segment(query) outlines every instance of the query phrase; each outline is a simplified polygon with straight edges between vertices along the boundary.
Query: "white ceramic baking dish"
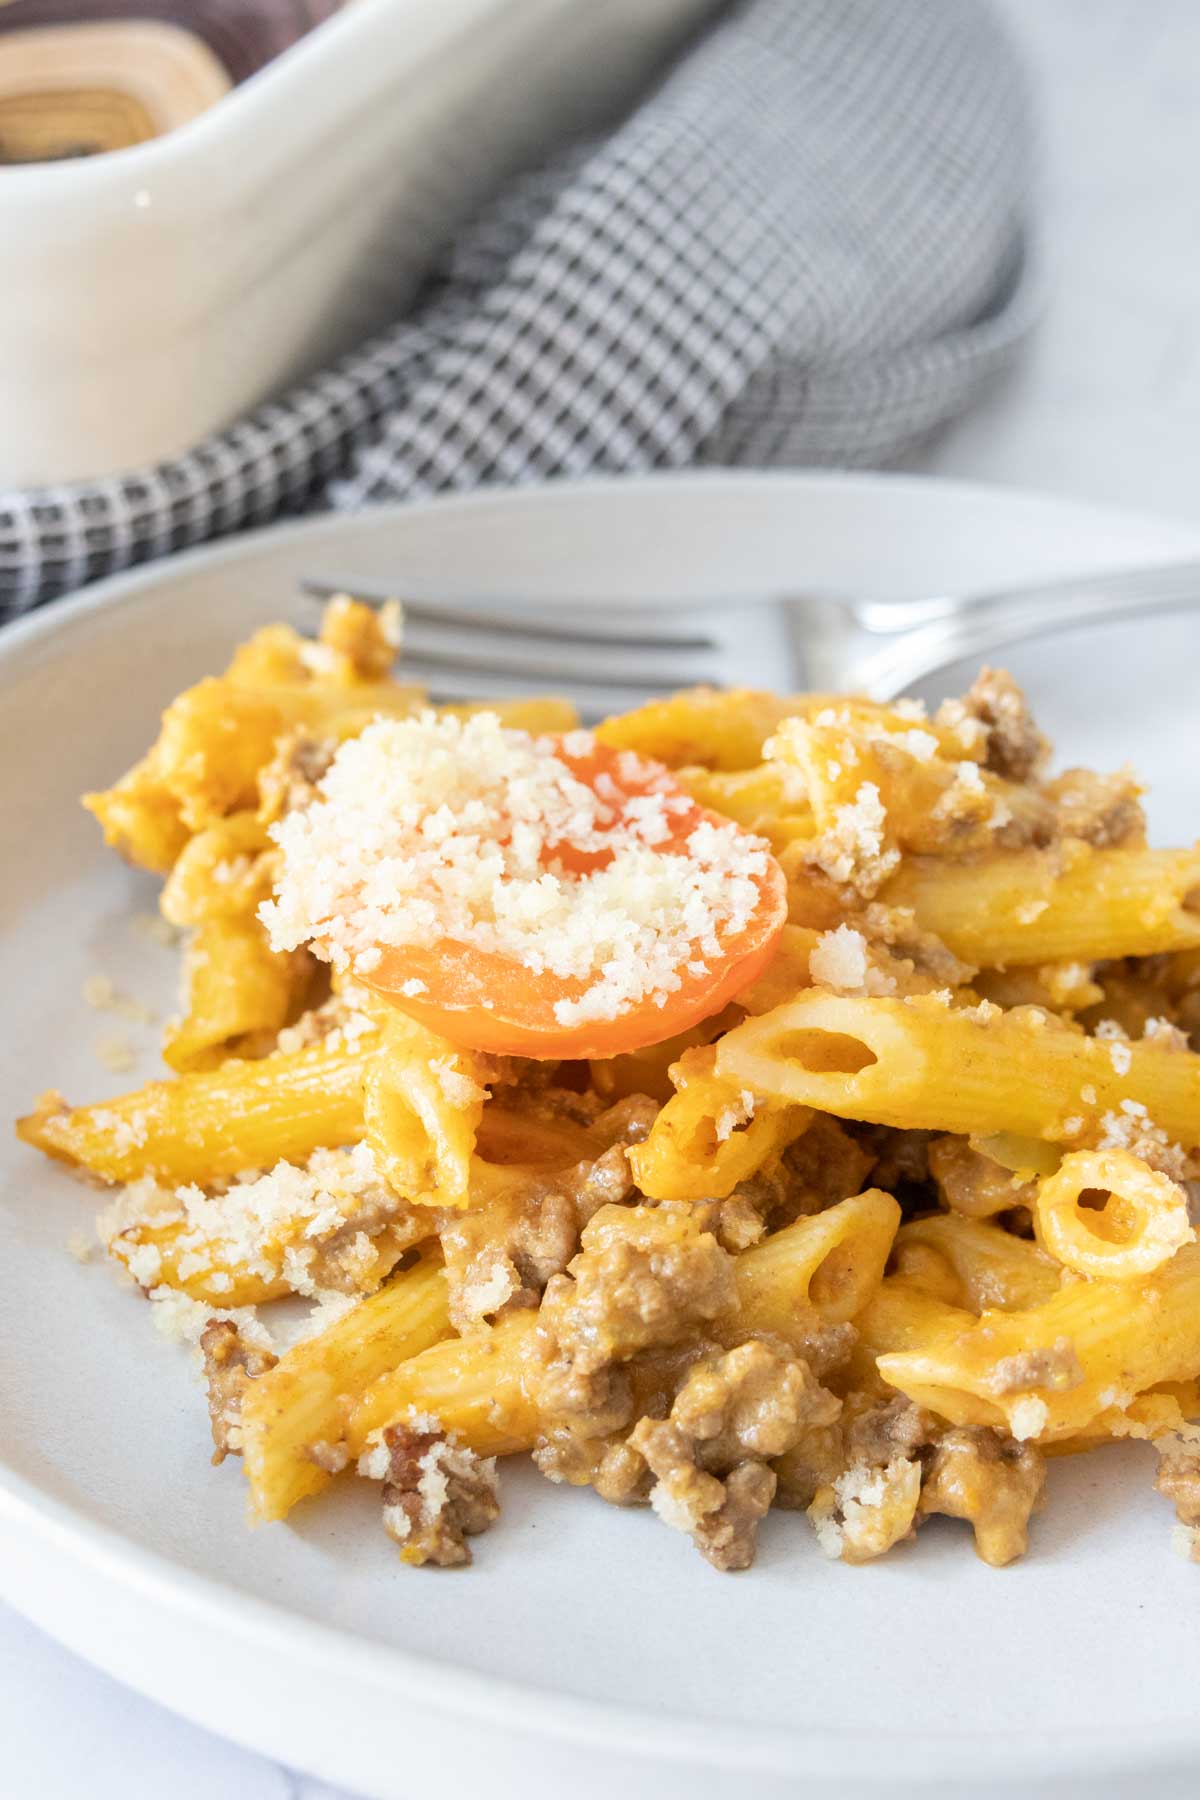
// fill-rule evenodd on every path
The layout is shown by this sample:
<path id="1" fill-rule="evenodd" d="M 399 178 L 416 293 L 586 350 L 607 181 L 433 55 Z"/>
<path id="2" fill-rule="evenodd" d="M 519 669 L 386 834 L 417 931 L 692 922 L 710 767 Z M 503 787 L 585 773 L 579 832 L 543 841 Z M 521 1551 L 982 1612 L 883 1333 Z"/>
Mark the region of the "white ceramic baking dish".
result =
<path id="1" fill-rule="evenodd" d="M 686 31 L 716 7 L 716 0 L 358 0 L 199 117 L 155 141 L 85 160 L 0 169 L 0 485 L 50 483 L 115 472 L 178 452 L 398 313 L 456 223 L 511 168 L 568 129 L 593 125 L 641 83 Z"/>

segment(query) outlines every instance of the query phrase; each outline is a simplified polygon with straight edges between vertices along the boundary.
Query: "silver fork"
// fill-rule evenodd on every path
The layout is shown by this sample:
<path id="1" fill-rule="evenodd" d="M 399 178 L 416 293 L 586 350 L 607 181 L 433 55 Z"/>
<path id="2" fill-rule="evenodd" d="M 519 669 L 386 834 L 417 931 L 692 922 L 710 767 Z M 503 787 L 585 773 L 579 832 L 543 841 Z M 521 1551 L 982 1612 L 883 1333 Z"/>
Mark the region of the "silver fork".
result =
<path id="1" fill-rule="evenodd" d="M 302 585 L 314 599 L 347 593 L 374 605 L 399 596 L 405 611 L 401 669 L 428 686 L 434 701 L 485 699 L 552 692 L 574 701 L 587 721 L 681 687 L 696 684 L 857 692 L 888 700 L 952 659 L 986 657 L 1006 643 L 1051 635 L 1076 625 L 1200 607 L 1200 562 L 1182 562 L 1094 574 L 967 595 L 937 595 L 895 602 L 828 594 L 735 596 L 698 603 L 596 599 L 552 607 L 494 593 L 471 600 L 406 597 L 403 582 L 387 595 L 374 583 L 312 579 Z"/>

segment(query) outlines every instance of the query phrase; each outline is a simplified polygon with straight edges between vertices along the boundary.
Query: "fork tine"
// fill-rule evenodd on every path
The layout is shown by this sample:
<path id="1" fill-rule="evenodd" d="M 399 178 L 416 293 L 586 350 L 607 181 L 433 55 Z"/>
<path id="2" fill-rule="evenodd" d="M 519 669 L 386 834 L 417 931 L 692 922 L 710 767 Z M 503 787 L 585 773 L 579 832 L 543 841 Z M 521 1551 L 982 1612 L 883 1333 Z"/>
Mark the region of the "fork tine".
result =
<path id="1" fill-rule="evenodd" d="M 625 689 L 643 694 L 664 692 L 675 686 L 686 684 L 686 672 L 648 672 L 626 665 L 621 667 L 553 664 L 544 661 L 516 663 L 482 655 L 407 649 L 402 653 L 401 666 L 404 671 L 435 682 L 447 674 L 524 680 L 527 685 L 548 683 L 569 689 Z M 705 671 L 707 685 L 721 686 Z"/>
<path id="2" fill-rule="evenodd" d="M 718 648 L 714 638 L 693 633 L 611 631 L 564 624 L 557 619 L 527 616 L 532 612 L 528 602 L 496 603 L 496 610 L 474 610 L 451 604 L 442 607 L 404 599 L 402 604 L 406 620 L 558 643 L 635 650 L 705 651 Z M 377 608 L 398 595 L 366 590 L 360 585 L 307 579 L 300 583 L 303 591 L 314 598 L 328 599 L 344 593 Z"/>

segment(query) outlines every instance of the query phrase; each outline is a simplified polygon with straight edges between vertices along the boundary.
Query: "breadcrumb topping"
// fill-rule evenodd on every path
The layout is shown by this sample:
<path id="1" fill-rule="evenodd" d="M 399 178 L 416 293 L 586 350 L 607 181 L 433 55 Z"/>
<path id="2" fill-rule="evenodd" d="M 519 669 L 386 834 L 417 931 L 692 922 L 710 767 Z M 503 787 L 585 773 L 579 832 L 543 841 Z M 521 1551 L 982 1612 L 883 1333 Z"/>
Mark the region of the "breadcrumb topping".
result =
<path id="1" fill-rule="evenodd" d="M 873 895 L 899 863 L 899 850 L 885 847 L 886 812 L 877 784 L 865 781 L 858 788 L 853 802 L 837 808 L 832 826 L 824 834 L 813 851 L 813 863 L 840 884 L 853 886 L 866 897 Z"/>
<path id="2" fill-rule="evenodd" d="M 1099 1150 L 1116 1149 L 1129 1151 L 1152 1168 L 1180 1183 L 1190 1174 L 1189 1159 L 1180 1145 L 1172 1141 L 1165 1130 L 1151 1119 L 1144 1103 L 1124 1098 L 1118 1109 L 1106 1112 L 1101 1117 L 1101 1133 L 1097 1145 Z"/>
<path id="3" fill-rule="evenodd" d="M 757 881 L 767 870 L 767 845 L 735 826 L 701 820 L 685 840 L 686 856 L 665 851 L 675 816 L 688 805 L 663 773 L 660 787 L 628 796 L 601 775 L 593 792 L 554 752 L 552 741 L 504 727 L 487 712 L 463 721 L 449 716 L 377 721 L 341 748 L 319 786 L 319 802 L 272 827 L 284 856 L 276 895 L 259 912 L 277 951 L 309 942 L 338 968 L 369 974 L 385 950 L 458 942 L 582 985 L 577 995 L 557 1000 L 554 1014 L 562 1025 L 618 1016 L 649 996 L 660 1004 L 681 985 L 680 969 L 722 954 L 722 940 L 747 928 L 760 898 Z M 565 869 L 557 853 L 561 845 L 609 859 L 584 874 Z M 622 777 L 645 786 L 645 763 L 633 756 Z"/>
<path id="4" fill-rule="evenodd" d="M 172 1226 L 173 1279 L 184 1283 L 195 1274 L 221 1289 L 221 1265 L 229 1265 L 270 1282 L 282 1275 L 296 1292 L 314 1297 L 318 1287 L 313 1274 L 318 1247 L 344 1234 L 339 1260 L 344 1277 L 367 1276 L 374 1259 L 371 1236 L 404 1209 L 382 1178 L 369 1145 L 359 1144 L 345 1150 L 317 1149 L 303 1167 L 282 1161 L 266 1174 L 248 1170 L 221 1192 L 209 1194 L 191 1183 L 168 1190 L 149 1177 L 127 1185 L 96 1220 L 101 1241 L 146 1290 L 158 1284 L 164 1262 L 160 1245 L 141 1236 Z"/>

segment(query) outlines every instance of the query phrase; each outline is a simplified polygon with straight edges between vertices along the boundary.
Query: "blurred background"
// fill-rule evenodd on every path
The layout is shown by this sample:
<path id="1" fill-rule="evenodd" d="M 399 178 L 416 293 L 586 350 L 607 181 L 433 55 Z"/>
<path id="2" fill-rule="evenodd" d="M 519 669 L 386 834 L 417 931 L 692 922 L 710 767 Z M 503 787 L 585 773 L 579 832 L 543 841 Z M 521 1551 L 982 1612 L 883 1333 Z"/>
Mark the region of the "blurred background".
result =
<path id="1" fill-rule="evenodd" d="M 1200 512 L 1200 231 L 1189 174 L 1200 154 L 1200 10 L 1188 0 L 996 0 L 1027 59 L 1042 132 L 1039 178 L 1046 300 L 1038 328 L 1007 381 L 917 464 L 938 472 L 1036 487 L 1189 518 Z"/>
<path id="2" fill-rule="evenodd" d="M 334 7 L 309 0 L 75 7 L 49 0 L 0 0 L 0 438 L 0 617 L 71 589 L 80 580 L 285 511 L 428 491 L 387 433 L 427 374 L 431 343 L 462 325 L 438 313 L 433 336 L 405 335 L 410 308 L 442 304 L 447 283 L 478 299 L 477 271 L 446 260 L 446 219 L 465 220 L 503 172 L 537 159 L 567 127 L 596 133 L 715 7 L 531 0 L 518 30 L 491 4 L 419 8 L 450 125 L 437 119 L 421 56 L 398 137 L 356 33 L 332 36 L 380 0 L 352 0 L 345 16 L 305 36 Z M 1200 515 L 1200 250 L 1195 188 L 1200 156 L 1200 8 L 1193 0 L 993 0 L 989 17 L 1006 28 L 1025 69 L 1032 106 L 1026 179 L 1008 168 L 999 205 L 1011 210 L 1020 184 L 1022 317 L 961 389 L 938 388 L 891 436 L 879 426 L 855 438 L 854 400 L 834 385 L 818 420 L 804 400 L 759 394 L 783 460 L 896 464 L 937 475 L 1028 487 L 1189 518 Z M 228 1745 L 147 1704 L 0 1610 L 0 1726 L 7 1793 L 45 1796 L 171 1793 L 172 1800 L 330 1800 L 332 1790 Z M 348 123 L 326 118 L 342 152 L 366 158 L 343 173 L 363 202 L 339 248 L 338 307 L 321 294 L 316 263 L 292 266 L 285 293 L 220 325 L 214 382 L 196 377 L 211 311 L 237 290 L 273 294 L 259 249 L 296 209 L 296 159 L 324 180 L 287 72 L 280 112 L 254 72 L 299 43 L 295 88 L 320 95 L 328 81 L 353 97 Z M 630 466 L 768 457 L 732 397 L 703 433 L 691 417 Z M 254 411 L 388 323 L 396 334 L 367 366 L 300 393 L 317 443 L 299 447 L 287 410 Z M 387 230 L 407 229 L 421 255 L 394 254 L 383 278 L 373 257 L 384 214 L 369 206 L 390 163 L 405 205 L 386 211 Z M 802 340 L 800 313 L 780 340 L 761 324 L 763 350 L 792 351 L 820 374 L 820 333 Z M 69 50 L 45 34 L 84 14 L 114 31 Z M 611 465 L 599 454 L 592 464 L 526 462 L 511 472 L 523 480 Z M 998 231 L 992 250 L 999 309 L 1015 278 Z M 903 328 L 886 319 L 856 349 L 903 348 Z M 531 243 L 562 169 L 521 215 Z M 166 308 L 179 331 L 156 364 L 148 352 Z M 976 322 L 966 301 L 960 320 L 921 315 L 931 337 Z M 739 113 L 709 106 L 711 133 L 740 131 Z M 247 78 L 247 148 L 229 125 Z M 928 6 L 895 0 L 896 18 L 932 18 Z M 453 467 L 466 486 L 480 474 L 467 455 Z M 288 338 L 273 370 L 262 345 Z M 116 179 L 144 154 L 146 178 Z M 509 87 L 486 79 L 500 65 Z"/>
<path id="3" fill-rule="evenodd" d="M 1197 272 L 1189 173 L 1199 144 L 1200 12 L 1187 0 L 784 0 L 520 0 L 2 0 L 0 16 L 0 618 L 147 558 L 302 510 L 370 504 L 477 485 L 702 464 L 889 466 L 1027 486 L 1188 516 L 1196 512 Z M 585 293 L 578 329 L 600 348 L 586 371 L 562 366 L 571 280 Z M 662 250 L 659 268 L 627 252 L 637 231 Z M 648 332 L 638 282 L 650 281 L 661 315 Z"/>

